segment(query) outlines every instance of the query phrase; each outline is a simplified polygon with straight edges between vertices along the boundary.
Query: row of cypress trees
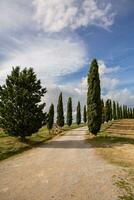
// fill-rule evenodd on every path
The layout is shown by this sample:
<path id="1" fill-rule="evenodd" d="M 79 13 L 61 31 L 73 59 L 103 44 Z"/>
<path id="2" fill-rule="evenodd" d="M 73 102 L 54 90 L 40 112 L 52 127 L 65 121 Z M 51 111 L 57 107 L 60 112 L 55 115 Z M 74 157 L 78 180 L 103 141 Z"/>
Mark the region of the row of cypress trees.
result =
<path id="1" fill-rule="evenodd" d="M 107 122 L 111 120 L 124 119 L 124 118 L 127 119 L 127 118 L 132 119 L 134 118 L 134 108 L 129 108 L 129 107 L 125 105 L 121 105 L 117 102 L 113 101 L 109 99 L 104 103 L 103 98 L 101 102 L 102 104 L 102 123 L 106 122 L 105 121 Z"/>
<path id="2" fill-rule="evenodd" d="M 53 104 L 50 106 L 49 113 L 44 112 L 45 102 L 42 102 L 42 98 L 47 92 L 46 88 L 41 86 L 41 81 L 37 79 L 37 75 L 32 68 L 26 69 L 25 67 L 22 71 L 19 66 L 12 69 L 11 74 L 7 76 L 6 80 L 4 85 L 0 86 L 0 128 L 3 128 L 8 135 L 19 136 L 24 137 L 29 136 L 38 131 L 41 127 L 47 123 L 47 126 L 49 130 L 53 127 L 54 119 L 54 106 Z M 125 105 L 121 106 L 118 102 L 113 101 L 113 103 L 109 98 L 105 103 L 101 98 L 101 91 L 99 73 L 99 69 L 98 64 L 96 58 L 91 62 L 91 66 L 88 75 L 88 81 L 87 104 L 87 108 L 85 105 L 84 108 L 83 120 L 86 124 L 86 120 L 88 123 L 88 127 L 90 132 L 96 135 L 99 132 L 101 125 L 104 121 L 108 121 L 114 119 L 130 118 L 134 118 L 134 109 L 129 108 Z M 57 126 L 63 127 L 65 122 L 63 105 L 62 96 L 62 92 L 59 96 L 57 108 Z M 70 96 L 67 103 L 67 122 L 68 126 L 71 126 L 73 118 L 72 115 L 72 100 Z M 76 119 L 76 123 L 79 125 L 81 122 L 81 106 L 79 101 L 77 107 Z"/>
<path id="3" fill-rule="evenodd" d="M 56 122 L 59 127 L 63 127 L 65 123 L 64 110 L 63 105 L 62 92 L 61 92 L 58 99 L 57 110 L 57 120 Z M 73 114 L 72 103 L 72 99 L 73 98 L 69 97 L 67 103 L 67 109 L 66 124 L 69 126 L 71 126 L 73 121 Z M 50 130 L 52 129 L 54 122 L 54 106 L 55 105 L 51 104 L 49 109 L 48 116 L 47 128 Z M 81 105 L 79 100 L 77 105 L 76 112 L 76 121 L 77 125 L 80 125 L 82 120 L 81 111 Z M 87 121 L 87 116 L 86 105 L 84 105 L 83 114 L 83 122 L 86 123 Z"/>
<path id="4" fill-rule="evenodd" d="M 134 118 L 134 108 L 129 108 L 125 105 L 121 105 L 117 102 L 113 101 L 109 99 L 104 103 L 103 99 L 102 101 L 101 98 L 101 91 L 99 73 L 99 67 L 96 59 L 95 59 L 91 62 L 91 66 L 88 75 L 88 83 L 87 102 L 87 108 L 88 126 L 89 130 L 92 134 L 97 135 L 101 127 L 101 124 L 105 122 L 107 122 L 111 120 L 114 120 L 126 118 Z"/>

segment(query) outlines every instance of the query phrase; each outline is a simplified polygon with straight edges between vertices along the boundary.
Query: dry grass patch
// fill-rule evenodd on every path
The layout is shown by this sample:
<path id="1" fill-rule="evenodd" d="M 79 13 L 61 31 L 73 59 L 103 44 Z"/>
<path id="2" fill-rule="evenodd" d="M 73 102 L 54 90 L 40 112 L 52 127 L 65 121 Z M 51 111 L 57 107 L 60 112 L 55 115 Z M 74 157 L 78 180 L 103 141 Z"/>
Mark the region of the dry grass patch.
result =
<path id="1" fill-rule="evenodd" d="M 103 132 L 96 137 L 92 136 L 88 136 L 88 141 L 91 145 L 94 149 L 95 147 L 96 154 L 107 160 L 112 163 L 120 165 L 126 167 L 134 167 L 134 138 L 123 137 L 121 136 L 110 135 L 105 132 Z"/>

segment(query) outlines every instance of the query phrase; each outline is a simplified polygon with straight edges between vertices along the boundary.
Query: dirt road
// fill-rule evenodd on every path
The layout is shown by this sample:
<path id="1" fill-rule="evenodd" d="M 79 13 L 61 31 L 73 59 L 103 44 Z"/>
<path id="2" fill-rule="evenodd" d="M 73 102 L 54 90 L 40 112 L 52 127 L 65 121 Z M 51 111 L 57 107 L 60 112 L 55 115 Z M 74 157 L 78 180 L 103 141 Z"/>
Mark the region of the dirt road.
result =
<path id="1" fill-rule="evenodd" d="M 90 147 L 88 143 L 85 142 L 85 138 L 86 128 L 81 128 L 70 131 L 65 135 L 54 139 L 47 144 L 45 144 L 37 148 L 30 150 L 19 155 L 4 161 L 0 162 L 0 200 L 116 200 L 117 198 L 118 192 L 112 181 L 114 175 L 117 173 L 118 169 L 114 166 L 107 163 L 95 155 L 94 149 Z"/>

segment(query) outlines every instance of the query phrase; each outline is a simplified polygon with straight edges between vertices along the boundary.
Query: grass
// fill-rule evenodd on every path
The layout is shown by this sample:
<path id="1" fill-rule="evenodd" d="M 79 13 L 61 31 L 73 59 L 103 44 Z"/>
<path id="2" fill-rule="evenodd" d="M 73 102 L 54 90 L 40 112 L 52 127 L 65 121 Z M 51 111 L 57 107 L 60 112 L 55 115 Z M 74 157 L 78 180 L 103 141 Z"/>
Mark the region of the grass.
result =
<path id="1" fill-rule="evenodd" d="M 123 121 L 122 121 L 116 123 L 119 123 L 119 127 L 117 129 L 115 128 L 117 125 L 113 123 L 104 124 L 101 128 L 100 132 L 96 137 L 88 134 L 87 137 L 88 142 L 90 143 L 92 148 L 94 148 L 97 155 L 109 162 L 113 164 L 118 165 L 122 167 L 126 170 L 126 177 L 120 178 L 116 181 L 116 186 L 121 190 L 121 194 L 123 195 L 118 196 L 119 200 L 134 200 L 134 190 L 133 192 L 134 184 L 134 132 L 133 130 L 130 136 L 129 131 L 125 130 L 124 129 L 123 125 L 124 127 Z M 108 129 L 112 127 L 113 132 L 109 133 Z M 123 134 L 118 134 L 122 132 L 123 129 Z"/>
<path id="2" fill-rule="evenodd" d="M 122 191 L 122 194 L 118 196 L 118 199 L 121 200 L 134 200 L 134 196 L 131 182 L 130 179 L 129 181 L 127 176 L 126 179 L 122 178 L 120 178 L 120 179 L 116 181 L 115 185 Z"/>
<path id="3" fill-rule="evenodd" d="M 46 127 L 42 127 L 37 133 L 32 135 L 33 136 L 27 137 L 26 136 L 25 142 L 22 142 L 21 138 L 18 138 L 6 135 L 3 130 L 0 130 L 0 160 L 2 160 L 19 153 L 37 146 L 51 139 L 58 134 L 62 133 L 60 132 L 68 131 L 72 129 L 78 128 L 79 127 L 84 126 L 86 125 L 82 124 L 79 126 L 75 124 L 72 124 L 71 128 L 70 126 L 69 128 L 66 124 L 63 128 L 63 129 L 57 132 L 56 131 L 54 128 L 50 133 Z"/>
<path id="4" fill-rule="evenodd" d="M 134 165 L 134 136 L 133 134 L 133 138 L 128 136 L 127 135 L 127 130 L 125 136 L 123 135 L 119 135 L 117 134 L 115 135 L 107 133 L 107 128 L 112 125 L 110 124 L 106 124 L 105 126 L 104 124 L 100 132 L 96 137 L 91 135 L 87 135 L 87 139 L 88 141 L 95 150 L 98 155 L 110 162 L 124 167 L 133 167 Z"/>

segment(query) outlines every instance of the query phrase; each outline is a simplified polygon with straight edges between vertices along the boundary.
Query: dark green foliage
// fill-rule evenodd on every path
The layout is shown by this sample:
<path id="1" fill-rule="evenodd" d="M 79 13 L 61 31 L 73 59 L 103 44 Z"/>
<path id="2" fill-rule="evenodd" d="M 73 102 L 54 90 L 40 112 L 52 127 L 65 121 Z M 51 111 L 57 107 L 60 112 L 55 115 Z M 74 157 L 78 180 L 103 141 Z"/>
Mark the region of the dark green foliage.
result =
<path id="1" fill-rule="evenodd" d="M 120 119 L 124 118 L 123 117 L 123 113 L 122 106 L 120 106 Z"/>
<path id="2" fill-rule="evenodd" d="M 123 105 L 123 116 L 124 120 L 126 118 L 128 118 L 127 110 L 128 110 L 126 105 Z"/>
<path id="3" fill-rule="evenodd" d="M 19 67 L 17 67 L 12 70 L 11 74 L 7 77 L 5 85 L 3 85 L 0 89 L 0 127 L 4 129 L 7 133 L 16 136 L 20 136 L 24 138 L 25 136 L 29 136 L 38 131 L 38 129 L 42 127 L 46 122 L 46 113 L 42 113 L 45 106 L 45 103 L 40 103 L 42 98 L 46 92 L 46 88 L 42 88 L 41 85 L 40 80 L 37 80 L 36 74 L 34 72 L 32 68 L 27 69 L 27 68 L 21 71 Z"/>
<path id="4" fill-rule="evenodd" d="M 117 104 L 117 119 L 120 119 L 120 107 L 118 101 Z"/>
<path id="5" fill-rule="evenodd" d="M 67 107 L 67 125 L 70 126 L 72 125 L 72 98 L 70 97 L 68 98 Z"/>
<path id="6" fill-rule="evenodd" d="M 51 130 L 53 128 L 54 120 L 54 106 L 55 105 L 51 104 L 49 110 L 48 116 L 47 125 L 48 130 Z"/>
<path id="7" fill-rule="evenodd" d="M 87 116 L 86 105 L 84 105 L 83 116 L 83 122 L 86 123 L 87 121 Z"/>
<path id="8" fill-rule="evenodd" d="M 58 101 L 57 110 L 57 125 L 61 127 L 65 126 L 64 125 L 64 115 L 63 104 L 62 97 L 62 93 L 60 93 Z"/>
<path id="9" fill-rule="evenodd" d="M 88 85 L 87 102 L 87 107 L 88 125 L 89 131 L 95 135 L 99 132 L 101 126 L 102 120 L 102 112 L 101 97 L 101 93 L 100 82 L 98 68 L 97 60 L 95 59 L 94 59 L 91 64 L 90 70 L 88 76 Z"/>
<path id="10" fill-rule="evenodd" d="M 112 114 L 113 110 L 112 109 L 112 102 L 113 101 L 109 100 L 110 112 L 110 119 L 111 121 L 113 117 Z"/>
<path id="11" fill-rule="evenodd" d="M 110 121 L 111 119 L 111 111 L 112 113 L 111 106 L 111 100 L 109 98 L 106 102 L 105 110 L 106 118 L 106 122 Z"/>
<path id="12" fill-rule="evenodd" d="M 116 108 L 116 104 L 114 100 L 113 103 L 113 119 L 116 120 L 117 118 Z"/>
<path id="13" fill-rule="evenodd" d="M 102 123 L 106 122 L 105 121 L 105 107 L 103 99 L 101 100 L 102 112 Z"/>
<path id="14" fill-rule="evenodd" d="M 79 100 L 78 102 L 77 108 L 76 121 L 77 125 L 80 125 L 81 121 L 81 108 Z"/>
<path id="15" fill-rule="evenodd" d="M 133 110 L 133 114 L 132 118 L 134 119 L 134 108 L 131 110 Z"/>

